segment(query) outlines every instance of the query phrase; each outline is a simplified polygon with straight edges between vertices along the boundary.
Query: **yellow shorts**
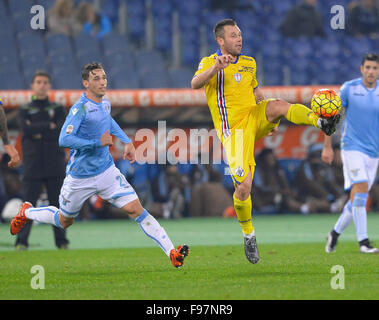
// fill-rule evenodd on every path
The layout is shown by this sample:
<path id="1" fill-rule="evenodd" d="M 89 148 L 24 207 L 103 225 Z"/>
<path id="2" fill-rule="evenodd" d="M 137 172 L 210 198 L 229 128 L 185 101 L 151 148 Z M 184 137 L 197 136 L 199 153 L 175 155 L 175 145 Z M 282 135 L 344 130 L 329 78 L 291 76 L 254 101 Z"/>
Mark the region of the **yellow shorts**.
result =
<path id="1" fill-rule="evenodd" d="M 253 106 L 249 114 L 248 114 L 234 127 L 230 130 L 231 134 L 226 138 L 221 139 L 225 151 L 229 166 L 231 175 L 235 184 L 239 184 L 247 177 L 250 168 L 253 177 L 255 166 L 254 151 L 254 145 L 256 141 L 270 133 L 274 128 L 278 126 L 280 121 L 273 123 L 268 122 L 266 115 L 266 108 L 268 102 L 276 99 L 266 99 Z"/>

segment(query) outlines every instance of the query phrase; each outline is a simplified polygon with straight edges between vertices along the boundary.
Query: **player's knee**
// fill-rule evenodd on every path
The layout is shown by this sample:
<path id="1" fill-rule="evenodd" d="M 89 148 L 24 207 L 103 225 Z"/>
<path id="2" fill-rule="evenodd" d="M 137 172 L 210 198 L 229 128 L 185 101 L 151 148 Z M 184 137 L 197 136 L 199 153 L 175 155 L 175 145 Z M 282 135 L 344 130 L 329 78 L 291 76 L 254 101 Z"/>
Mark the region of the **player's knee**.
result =
<path id="1" fill-rule="evenodd" d="M 369 191 L 368 183 L 367 182 L 363 182 L 361 183 L 357 183 L 353 185 L 351 191 L 350 195 L 350 199 L 353 203 L 355 195 L 355 194 L 360 193 L 368 193 Z"/>
<path id="2" fill-rule="evenodd" d="M 130 217 L 134 219 L 140 215 L 144 210 L 139 200 L 137 199 L 129 203 L 122 207 L 122 208 Z"/>
<path id="3" fill-rule="evenodd" d="M 65 229 L 72 225 L 74 222 L 74 218 L 68 218 L 61 215 L 59 217 L 60 226 L 61 225 L 63 229 Z"/>
<path id="4" fill-rule="evenodd" d="M 251 186 L 252 186 L 251 182 L 244 180 L 241 184 L 236 187 L 235 194 L 238 199 L 243 201 L 247 199 L 249 196 L 251 192 Z"/>
<path id="5" fill-rule="evenodd" d="M 270 122 L 274 122 L 287 115 L 290 105 L 289 103 L 281 99 L 277 99 L 275 100 L 269 101 L 266 108 L 266 112 L 267 120 Z"/>

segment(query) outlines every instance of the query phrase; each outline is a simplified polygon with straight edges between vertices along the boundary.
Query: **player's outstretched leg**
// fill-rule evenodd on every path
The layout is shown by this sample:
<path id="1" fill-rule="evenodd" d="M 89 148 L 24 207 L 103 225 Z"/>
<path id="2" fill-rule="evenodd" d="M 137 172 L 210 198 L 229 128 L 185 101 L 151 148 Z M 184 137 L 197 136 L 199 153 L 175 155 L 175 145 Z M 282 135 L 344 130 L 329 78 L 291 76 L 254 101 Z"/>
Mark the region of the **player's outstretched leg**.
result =
<path id="1" fill-rule="evenodd" d="M 29 220 L 37 221 L 43 223 L 54 225 L 60 228 L 65 228 L 72 223 L 68 223 L 66 226 L 62 226 L 59 216 L 59 209 L 53 206 L 42 207 L 38 208 L 34 208 L 30 202 L 24 202 L 21 207 L 17 215 L 11 220 L 10 227 L 10 231 L 12 235 L 17 235 L 20 231 Z"/>
<path id="2" fill-rule="evenodd" d="M 274 123 L 278 121 L 283 117 L 284 117 L 289 121 L 295 124 L 302 125 L 308 125 L 313 126 L 322 130 L 325 134 L 329 136 L 333 134 L 340 119 L 340 115 L 338 114 L 331 118 L 326 119 L 320 118 L 311 110 L 305 106 L 301 104 L 291 104 L 285 101 L 280 99 L 270 100 L 267 104 L 266 108 L 266 112 L 267 120 Z"/>

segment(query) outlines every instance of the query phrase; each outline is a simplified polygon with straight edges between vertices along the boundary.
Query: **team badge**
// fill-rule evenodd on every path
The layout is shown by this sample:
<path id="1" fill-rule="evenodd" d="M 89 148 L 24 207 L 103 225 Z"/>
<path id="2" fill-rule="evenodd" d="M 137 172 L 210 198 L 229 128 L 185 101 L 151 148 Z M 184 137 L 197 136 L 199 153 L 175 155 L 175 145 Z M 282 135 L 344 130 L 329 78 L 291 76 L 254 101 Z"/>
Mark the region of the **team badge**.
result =
<path id="1" fill-rule="evenodd" d="M 241 83 L 240 82 L 242 78 L 242 75 L 239 73 L 235 73 L 234 75 L 233 73 L 234 79 L 235 79 L 237 83 Z"/>
<path id="2" fill-rule="evenodd" d="M 72 125 L 68 125 L 66 129 L 66 134 L 71 134 L 73 132 L 74 128 L 74 126 Z"/>
<path id="3" fill-rule="evenodd" d="M 239 167 L 235 170 L 235 174 L 240 177 L 243 177 L 244 175 L 244 170 L 240 167 Z"/>

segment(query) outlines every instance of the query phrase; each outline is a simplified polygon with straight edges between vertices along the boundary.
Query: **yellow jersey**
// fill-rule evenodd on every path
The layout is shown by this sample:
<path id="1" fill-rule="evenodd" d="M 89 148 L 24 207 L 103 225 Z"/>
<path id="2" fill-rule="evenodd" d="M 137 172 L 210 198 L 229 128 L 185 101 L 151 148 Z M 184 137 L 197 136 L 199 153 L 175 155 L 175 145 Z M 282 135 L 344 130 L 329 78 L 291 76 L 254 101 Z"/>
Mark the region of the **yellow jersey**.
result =
<path id="1" fill-rule="evenodd" d="M 234 128 L 242 119 L 248 115 L 252 107 L 256 105 L 254 90 L 259 86 L 256 77 L 256 63 L 254 58 L 243 55 L 239 55 L 236 60 L 224 69 L 218 72 L 205 86 L 205 92 L 215 128 L 219 135 L 221 141 L 230 135 L 230 130 Z M 202 59 L 196 72 L 195 76 L 205 71 L 214 65 L 217 56 L 222 54 L 220 50 L 215 53 Z"/>

